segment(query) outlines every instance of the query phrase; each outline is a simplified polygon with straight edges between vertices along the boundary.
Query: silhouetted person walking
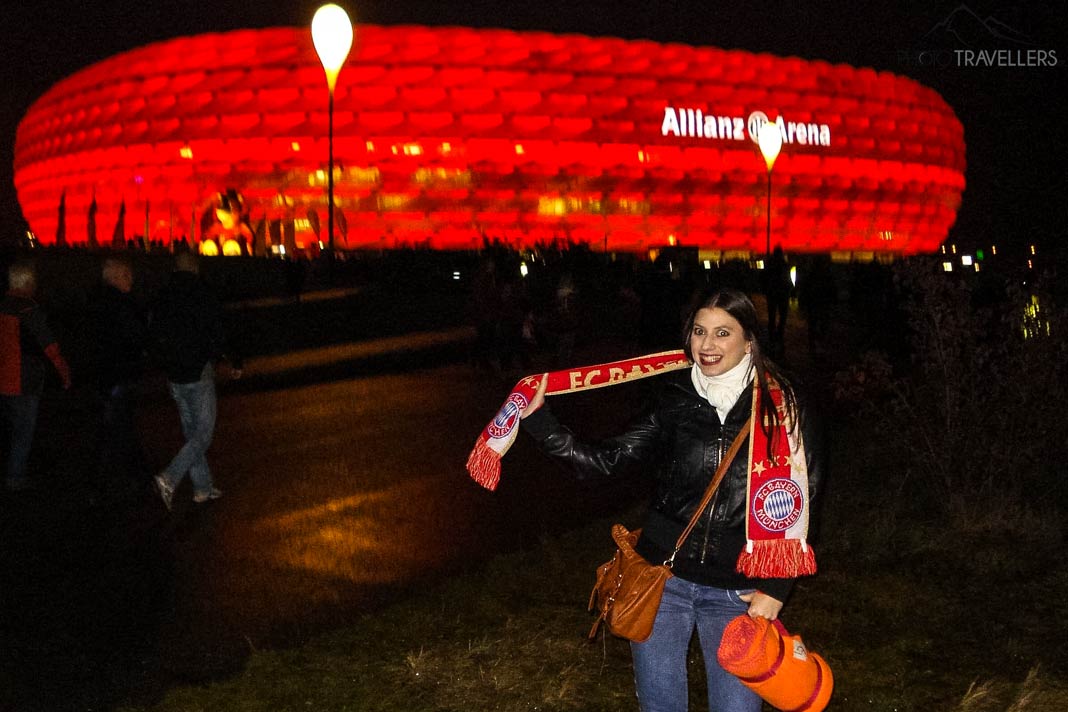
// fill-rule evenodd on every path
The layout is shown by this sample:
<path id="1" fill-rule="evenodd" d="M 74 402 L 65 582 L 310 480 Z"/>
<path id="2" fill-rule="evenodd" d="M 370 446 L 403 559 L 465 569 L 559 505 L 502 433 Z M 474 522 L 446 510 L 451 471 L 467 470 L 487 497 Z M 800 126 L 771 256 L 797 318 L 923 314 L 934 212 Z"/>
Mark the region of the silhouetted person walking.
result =
<path id="1" fill-rule="evenodd" d="M 170 392 L 177 405 L 185 442 L 173 459 L 155 479 L 164 504 L 170 509 L 174 492 L 187 473 L 194 487 L 193 502 L 200 503 L 219 498 L 222 493 L 214 484 L 206 453 L 212 441 L 217 412 L 215 381 L 215 362 L 226 357 L 226 342 L 220 305 L 212 292 L 199 276 L 197 257 L 189 252 L 176 255 L 176 267 L 169 284 L 162 289 L 153 308 L 150 334 L 153 353 L 166 374 Z M 236 363 L 233 377 L 241 376 Z"/>
<path id="2" fill-rule="evenodd" d="M 495 261 L 488 256 L 481 261 L 473 280 L 469 306 L 470 317 L 476 331 L 476 341 L 471 361 L 475 368 L 490 373 L 499 371 L 499 366 L 495 360 L 498 337 L 501 306 L 500 301 L 500 292 Z"/>
<path id="3" fill-rule="evenodd" d="M 799 287 L 799 306 L 806 318 L 808 342 L 810 352 L 821 349 L 826 339 L 831 311 L 837 299 L 837 289 L 831 269 L 829 256 L 820 254 L 813 255 L 806 270 L 801 275 Z"/>
<path id="4" fill-rule="evenodd" d="M 109 257 L 103 261 L 101 289 L 90 310 L 88 345 L 90 349 L 94 384 L 100 408 L 96 446 L 96 489 L 101 496 L 115 485 L 133 491 L 141 488 L 151 473 L 142 448 L 136 418 L 137 384 L 144 371 L 148 334 L 148 315 L 132 294 L 134 279 L 131 265 L 123 259 Z"/>
<path id="5" fill-rule="evenodd" d="M 782 355 L 785 350 L 785 331 L 791 287 L 789 272 L 781 246 L 776 245 L 765 266 L 765 294 L 767 301 L 768 325 L 768 336 L 770 349 L 773 355 Z"/>
<path id="6" fill-rule="evenodd" d="M 33 486 L 28 474 L 28 463 L 49 362 L 59 375 L 64 389 L 69 389 L 71 384 L 70 370 L 48 325 L 44 311 L 34 299 L 37 286 L 36 271 L 30 263 L 17 262 L 8 269 L 8 290 L 0 305 L 0 407 L 6 431 L 8 449 L 6 462 L 5 485 L 11 491 L 25 490 Z"/>

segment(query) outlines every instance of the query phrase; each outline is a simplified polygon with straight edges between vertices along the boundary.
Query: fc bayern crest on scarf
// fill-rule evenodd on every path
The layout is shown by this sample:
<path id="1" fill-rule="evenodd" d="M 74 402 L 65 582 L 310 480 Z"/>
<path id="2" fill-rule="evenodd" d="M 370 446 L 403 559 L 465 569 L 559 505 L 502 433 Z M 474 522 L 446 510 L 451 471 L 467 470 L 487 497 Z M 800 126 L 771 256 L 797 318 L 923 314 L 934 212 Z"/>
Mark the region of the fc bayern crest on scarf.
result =
<path id="1" fill-rule="evenodd" d="M 801 517 L 804 504 L 804 496 L 799 486 L 791 479 L 779 478 L 765 483 L 754 495 L 753 508 L 755 520 L 766 530 L 772 532 L 783 532 L 795 524 Z"/>
<path id="2" fill-rule="evenodd" d="M 492 438 L 496 439 L 507 438 L 518 424 L 520 419 L 520 414 L 529 404 L 528 400 L 522 393 L 512 392 L 493 420 L 487 427 L 487 431 Z"/>

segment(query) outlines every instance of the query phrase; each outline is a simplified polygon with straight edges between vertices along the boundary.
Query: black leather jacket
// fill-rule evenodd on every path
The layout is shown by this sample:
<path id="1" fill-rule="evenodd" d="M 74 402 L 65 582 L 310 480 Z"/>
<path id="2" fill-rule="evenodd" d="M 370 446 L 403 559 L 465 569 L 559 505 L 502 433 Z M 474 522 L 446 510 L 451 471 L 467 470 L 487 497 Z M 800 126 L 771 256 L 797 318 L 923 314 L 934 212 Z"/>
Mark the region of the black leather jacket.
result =
<path id="1" fill-rule="evenodd" d="M 659 563 L 668 556 L 693 513 L 721 459 L 748 418 L 751 410 L 750 391 L 745 390 L 722 423 L 714 407 L 696 392 L 687 368 L 663 376 L 664 384 L 656 399 L 622 434 L 598 443 L 587 443 L 559 423 L 547 406 L 525 418 L 522 428 L 531 434 L 545 453 L 571 467 L 579 477 L 615 474 L 632 465 L 647 467 L 658 482 L 637 549 L 648 560 Z M 686 580 L 726 589 L 758 589 L 783 602 L 794 582 L 789 579 L 749 579 L 735 572 L 735 565 L 745 541 L 748 441 L 747 437 L 708 507 L 674 561 L 673 573 Z M 815 419 L 802 405 L 799 420 L 808 463 L 810 535 L 815 531 L 817 495 L 824 474 L 822 434 Z"/>

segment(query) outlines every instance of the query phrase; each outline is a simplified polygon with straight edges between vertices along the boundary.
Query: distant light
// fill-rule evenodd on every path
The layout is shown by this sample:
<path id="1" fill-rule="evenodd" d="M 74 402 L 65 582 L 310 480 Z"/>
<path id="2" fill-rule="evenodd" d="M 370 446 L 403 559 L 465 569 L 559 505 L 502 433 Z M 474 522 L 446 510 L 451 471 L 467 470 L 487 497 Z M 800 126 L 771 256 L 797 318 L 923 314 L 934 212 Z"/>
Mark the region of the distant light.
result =
<path id="1" fill-rule="evenodd" d="M 372 152 L 375 150 L 374 143 L 370 141 L 367 141 L 365 145 L 366 149 L 368 152 Z"/>
<path id="2" fill-rule="evenodd" d="M 944 272 L 953 272 L 953 263 L 948 261 L 942 263 L 943 268 Z"/>
<path id="3" fill-rule="evenodd" d="M 946 254 L 946 246 L 943 244 L 941 247 L 941 252 L 942 254 Z"/>
<path id="4" fill-rule="evenodd" d="M 202 255 L 209 256 L 217 256 L 219 252 L 217 244 L 211 240 L 207 240 L 200 243 L 199 250 Z"/>
<path id="5" fill-rule="evenodd" d="M 764 268 L 764 261 L 762 260 L 757 260 L 755 264 L 756 264 L 756 269 L 763 270 Z"/>
<path id="6" fill-rule="evenodd" d="M 301 146 L 299 142 L 295 141 L 294 141 L 292 142 L 291 143 L 291 150 L 295 152 L 299 152 L 301 150 Z"/>
<path id="7" fill-rule="evenodd" d="M 709 270 L 711 269 L 711 260 L 710 260 L 705 259 L 703 263 L 704 269 Z"/>
<path id="8" fill-rule="evenodd" d="M 240 244 L 237 240 L 229 239 L 223 243 L 223 254 L 226 256 L 240 256 L 242 253 L 242 249 Z"/>
<path id="9" fill-rule="evenodd" d="M 761 153 L 764 158 L 768 170 L 770 173 L 782 147 L 782 135 L 780 131 L 779 119 L 774 123 L 764 123 L 760 128 L 758 135 L 758 143 Z"/>
<path id="10" fill-rule="evenodd" d="M 1036 254 L 1036 250 L 1034 244 L 1030 245 L 1030 251 L 1031 255 L 1035 255 Z"/>
<path id="11" fill-rule="evenodd" d="M 971 255 L 964 254 L 961 258 L 961 262 L 963 266 L 971 266 L 973 263 L 973 259 Z"/>
<path id="12" fill-rule="evenodd" d="M 528 274 L 528 267 L 525 261 L 520 263 L 519 270 L 522 277 L 526 277 Z"/>
<path id="13" fill-rule="evenodd" d="M 992 254 L 996 256 L 997 254 L 997 250 L 996 245 L 992 245 L 991 250 L 992 250 Z"/>
<path id="14" fill-rule="evenodd" d="M 789 274 L 790 280 L 792 285 L 796 288 L 797 280 L 797 266 L 791 266 Z"/>
<path id="15" fill-rule="evenodd" d="M 983 261 L 985 258 L 985 254 L 984 250 L 980 249 L 977 249 L 976 252 L 976 256 L 975 256 L 977 261 Z"/>
<path id="16" fill-rule="evenodd" d="M 312 20 L 311 29 L 313 44 L 325 71 L 329 88 L 332 93 L 336 84 L 338 74 L 344 64 L 353 43 L 353 31 L 352 24 L 346 11 L 335 4 L 327 4 L 317 10 Z"/>
<path id="17" fill-rule="evenodd" d="M 954 243 L 951 247 L 952 254 L 957 254 L 957 250 L 955 245 Z"/>
<path id="18" fill-rule="evenodd" d="M 1028 259 L 1028 269 L 1033 269 L 1033 261 L 1030 259 Z"/>
<path id="19" fill-rule="evenodd" d="M 454 271 L 453 274 L 453 280 L 458 282 L 461 278 L 461 272 L 459 271 Z"/>
<path id="20" fill-rule="evenodd" d="M 538 213 L 542 215 L 550 215 L 561 216 L 567 214 L 567 204 L 564 198 L 560 197 L 554 197 L 544 196 L 539 198 L 538 205 Z"/>
<path id="21" fill-rule="evenodd" d="M 515 147 L 515 152 L 517 155 L 521 155 L 525 154 L 525 150 L 522 144 L 516 144 Z"/>
<path id="22" fill-rule="evenodd" d="M 1049 320 L 1045 319 L 1037 295 L 1031 295 L 1031 304 L 1025 306 L 1023 324 L 1023 334 L 1025 339 L 1034 338 L 1044 335 L 1048 337 L 1051 332 L 1051 328 Z"/>
<path id="23" fill-rule="evenodd" d="M 672 234 L 668 236 L 668 244 L 672 246 L 678 245 L 677 244 L 677 240 L 676 235 Z"/>
<path id="24" fill-rule="evenodd" d="M 980 265 L 978 262 L 974 264 L 974 268 L 975 272 L 979 272 L 980 270 Z"/>
<path id="25" fill-rule="evenodd" d="M 179 149 L 179 154 L 181 158 L 186 159 L 192 159 L 193 155 L 192 147 L 188 146 L 184 146 Z"/>

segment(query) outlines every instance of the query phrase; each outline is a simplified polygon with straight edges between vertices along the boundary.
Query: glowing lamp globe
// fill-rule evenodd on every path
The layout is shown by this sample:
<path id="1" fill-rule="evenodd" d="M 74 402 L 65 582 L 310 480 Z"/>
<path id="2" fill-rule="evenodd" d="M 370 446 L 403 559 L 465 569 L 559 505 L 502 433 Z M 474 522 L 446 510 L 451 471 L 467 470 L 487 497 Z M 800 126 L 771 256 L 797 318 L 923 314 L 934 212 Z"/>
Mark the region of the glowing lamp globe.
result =
<path id="1" fill-rule="evenodd" d="M 778 120 L 774 123 L 770 122 L 763 124 L 758 134 L 758 143 L 761 153 L 764 158 L 768 171 L 770 172 L 781 150 L 782 144 L 782 137 Z"/>
<path id="2" fill-rule="evenodd" d="M 336 4 L 327 4 L 317 10 L 312 20 L 311 31 L 314 46 L 325 71 L 330 92 L 334 90 L 339 72 L 344 64 L 353 43 L 353 30 L 351 22 L 345 10 Z"/>

